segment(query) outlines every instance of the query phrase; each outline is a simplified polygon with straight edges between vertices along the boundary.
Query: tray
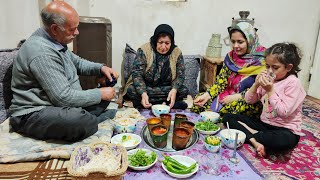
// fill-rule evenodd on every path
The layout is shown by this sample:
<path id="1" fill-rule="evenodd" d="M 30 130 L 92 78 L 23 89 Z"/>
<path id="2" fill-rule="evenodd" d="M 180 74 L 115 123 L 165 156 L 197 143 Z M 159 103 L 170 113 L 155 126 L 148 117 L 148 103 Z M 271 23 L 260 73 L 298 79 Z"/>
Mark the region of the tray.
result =
<path id="1" fill-rule="evenodd" d="M 171 125 L 168 136 L 167 142 L 167 146 L 164 148 L 159 148 L 155 147 L 151 138 L 147 125 L 144 126 L 141 131 L 141 136 L 145 143 L 150 147 L 156 150 L 167 152 L 176 152 L 185 150 L 191 147 L 198 142 L 199 138 L 199 132 L 194 129 L 191 137 L 188 143 L 187 144 L 185 149 L 180 150 L 176 150 L 172 148 L 172 144 L 173 130 L 174 121 L 171 121 Z"/>

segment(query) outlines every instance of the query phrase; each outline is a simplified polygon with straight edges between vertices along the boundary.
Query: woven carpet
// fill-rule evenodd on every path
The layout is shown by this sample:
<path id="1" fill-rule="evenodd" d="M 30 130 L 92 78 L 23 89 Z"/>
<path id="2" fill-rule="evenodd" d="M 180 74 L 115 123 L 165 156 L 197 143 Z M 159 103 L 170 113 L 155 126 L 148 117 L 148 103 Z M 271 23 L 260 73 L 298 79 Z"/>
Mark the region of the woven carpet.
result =
<path id="1" fill-rule="evenodd" d="M 250 145 L 246 144 L 241 149 L 239 154 L 246 159 L 248 163 L 255 167 L 266 179 L 290 179 L 309 180 L 320 179 L 320 132 L 319 134 L 320 126 L 320 105 L 310 100 L 306 99 L 303 106 L 303 121 L 302 128 L 305 135 L 301 137 L 299 142 L 296 148 L 289 152 L 275 153 L 271 153 L 267 158 L 261 159 L 257 158 L 255 151 Z"/>
<path id="2" fill-rule="evenodd" d="M 279 154 L 271 153 L 266 159 L 260 159 L 256 157 L 254 149 L 250 145 L 246 144 L 237 152 L 247 161 L 249 165 L 254 166 L 257 171 L 265 177 L 265 179 L 279 179 L 320 180 L 320 135 L 319 131 L 320 127 L 320 105 L 306 99 L 303 106 L 303 132 L 306 136 L 301 137 L 298 146 L 292 151 Z M 47 161 L 19 163 L 11 164 L 0 164 L 0 179 L 71 179 L 67 172 L 66 167 L 68 161 L 61 159 L 52 159 Z"/>

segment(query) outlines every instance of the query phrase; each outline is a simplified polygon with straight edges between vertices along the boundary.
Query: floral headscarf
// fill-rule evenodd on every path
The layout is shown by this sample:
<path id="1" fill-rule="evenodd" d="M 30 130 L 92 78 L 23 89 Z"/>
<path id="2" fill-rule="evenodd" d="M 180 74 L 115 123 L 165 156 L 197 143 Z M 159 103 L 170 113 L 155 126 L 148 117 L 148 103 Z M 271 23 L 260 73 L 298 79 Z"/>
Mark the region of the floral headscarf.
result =
<path id="1" fill-rule="evenodd" d="M 240 57 L 236 54 L 233 50 L 228 53 L 228 55 L 225 60 L 225 64 L 229 67 L 228 68 L 235 72 L 237 72 L 245 76 L 252 75 L 256 75 L 258 74 L 265 69 L 265 62 L 264 58 L 265 52 L 265 47 L 264 47 L 260 45 L 258 35 L 257 36 L 256 31 L 254 28 L 250 23 L 246 22 L 240 22 L 230 29 L 231 30 L 236 29 L 242 32 L 243 32 L 248 43 L 247 52 L 248 53 Z"/>

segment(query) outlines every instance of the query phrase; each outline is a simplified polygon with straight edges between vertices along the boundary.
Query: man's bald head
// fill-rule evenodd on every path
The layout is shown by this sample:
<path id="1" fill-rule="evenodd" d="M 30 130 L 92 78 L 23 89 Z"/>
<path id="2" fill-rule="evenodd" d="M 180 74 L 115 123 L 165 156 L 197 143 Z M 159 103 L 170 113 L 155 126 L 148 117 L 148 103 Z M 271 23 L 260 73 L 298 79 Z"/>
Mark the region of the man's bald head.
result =
<path id="1" fill-rule="evenodd" d="M 42 9 L 41 14 L 42 21 L 45 27 L 47 28 L 51 26 L 52 24 L 56 24 L 61 27 L 65 25 L 65 24 L 68 20 L 76 17 L 77 19 L 78 15 L 77 12 L 71 6 L 65 2 L 61 1 L 56 1 L 49 3 L 46 7 Z"/>
<path id="2" fill-rule="evenodd" d="M 77 30 L 79 23 L 79 17 L 76 11 L 68 4 L 64 2 L 60 1 L 56 1 L 49 3 L 41 12 L 41 16 L 44 26 L 44 28 L 49 35 L 58 42 L 62 44 L 67 44 L 73 41 L 73 40 L 79 33 L 78 28 Z"/>

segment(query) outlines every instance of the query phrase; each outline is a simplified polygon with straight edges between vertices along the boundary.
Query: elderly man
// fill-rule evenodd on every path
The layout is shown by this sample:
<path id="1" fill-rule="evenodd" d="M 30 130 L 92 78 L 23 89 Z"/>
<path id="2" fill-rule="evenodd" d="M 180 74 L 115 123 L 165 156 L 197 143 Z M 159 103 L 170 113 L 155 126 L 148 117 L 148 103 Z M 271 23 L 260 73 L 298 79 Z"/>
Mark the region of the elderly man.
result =
<path id="1" fill-rule="evenodd" d="M 111 75 L 118 79 L 118 73 L 105 65 L 88 61 L 79 57 L 67 49 L 67 44 L 71 42 L 79 33 L 77 28 L 79 24 L 79 17 L 77 13 L 69 4 L 59 1 L 55 1 L 47 5 L 42 11 L 41 16 L 44 26 L 33 33 L 22 46 L 20 50 L 17 58 L 14 62 L 12 74 L 12 84 L 13 98 L 10 110 L 11 116 L 10 123 L 14 131 L 42 140 L 51 139 L 57 139 L 69 141 L 77 141 L 85 138 L 93 134 L 97 131 L 99 123 L 107 118 L 108 112 L 104 111 L 108 105 L 111 99 L 115 97 L 115 92 L 114 88 L 108 87 L 104 87 L 86 90 L 82 90 L 80 84 L 78 75 L 99 76 L 105 79 L 107 78 L 112 81 Z"/>

